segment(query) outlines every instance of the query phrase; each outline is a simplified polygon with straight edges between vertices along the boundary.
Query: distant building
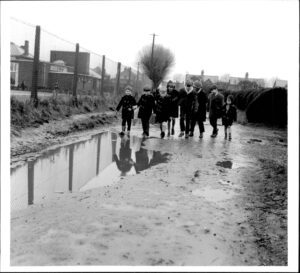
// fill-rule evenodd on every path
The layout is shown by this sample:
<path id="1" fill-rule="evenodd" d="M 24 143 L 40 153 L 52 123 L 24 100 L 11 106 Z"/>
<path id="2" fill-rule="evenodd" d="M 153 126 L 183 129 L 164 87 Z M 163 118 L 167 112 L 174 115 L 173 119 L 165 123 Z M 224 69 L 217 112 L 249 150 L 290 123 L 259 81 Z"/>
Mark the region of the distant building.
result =
<path id="1" fill-rule="evenodd" d="M 11 42 L 10 45 L 10 49 L 11 53 L 10 55 L 12 59 L 28 59 L 33 60 L 33 54 L 32 56 L 29 52 L 29 41 L 26 40 L 24 44 L 25 45 L 19 46 L 18 47 L 15 43 Z"/>
<path id="2" fill-rule="evenodd" d="M 38 88 L 49 89 L 53 89 L 58 80 L 60 90 L 72 90 L 73 86 L 75 56 L 75 52 L 61 51 L 50 51 L 50 62 L 40 60 L 39 65 L 38 84 Z M 10 43 L 11 57 L 11 86 L 15 87 L 19 87 L 23 81 L 28 88 L 31 88 L 32 84 L 33 55 L 29 53 L 29 42 L 26 40 L 24 46 L 19 46 L 12 42 Z M 84 92 L 91 91 L 97 91 L 100 89 L 101 75 L 90 69 L 90 54 L 85 52 L 80 52 L 78 62 L 78 76 L 77 89 Z"/>
<path id="3" fill-rule="evenodd" d="M 24 80 L 24 84 L 28 87 L 32 87 L 32 77 L 33 59 L 33 55 L 29 53 L 29 42 L 26 40 L 24 46 L 19 46 L 12 42 L 10 44 L 10 57 L 11 61 L 10 70 L 11 79 L 10 80 L 11 86 L 18 87 Z M 44 87 L 47 85 L 49 68 L 50 68 L 49 63 L 41 60 L 39 64 L 38 85 L 40 87 Z"/>
<path id="4" fill-rule="evenodd" d="M 50 53 L 50 62 L 52 63 L 55 61 L 62 60 L 65 64 L 67 66 L 74 67 L 75 63 L 75 52 L 71 51 L 63 51 L 51 50 Z M 89 75 L 90 61 L 90 53 L 86 52 L 79 52 L 78 59 L 78 73 L 80 74 Z"/>
<path id="5" fill-rule="evenodd" d="M 240 85 L 244 85 L 241 83 L 247 83 L 251 86 L 250 82 L 253 83 L 257 83 L 252 85 L 258 87 L 265 87 L 265 80 L 261 78 L 249 78 L 249 73 L 247 72 L 244 77 L 230 77 L 232 76 L 227 77 L 226 81 L 222 80 L 217 76 L 211 75 L 206 75 L 204 74 L 204 70 L 202 70 L 200 75 L 198 75 L 186 74 L 186 80 L 189 79 L 193 81 L 198 80 L 202 82 L 203 86 L 205 85 L 206 87 L 212 85 L 212 84 L 216 84 L 219 89 L 224 90 L 238 91 L 243 89 L 244 88 Z"/>
<path id="6" fill-rule="evenodd" d="M 204 74 L 204 70 L 202 70 L 201 73 L 201 75 L 198 75 L 186 74 L 186 80 L 188 79 L 193 81 L 198 80 L 199 80 L 203 83 L 207 81 L 208 80 L 212 82 L 214 84 L 218 82 L 219 81 L 219 77 L 217 76 L 210 75 L 206 75 Z"/>
<path id="7" fill-rule="evenodd" d="M 288 82 L 285 80 L 276 79 L 273 85 L 273 88 L 278 87 L 280 87 L 287 88 Z"/>
<path id="8" fill-rule="evenodd" d="M 259 87 L 265 87 L 265 80 L 262 78 L 249 78 L 249 74 L 247 71 L 244 78 L 240 77 L 231 77 L 230 75 L 229 79 L 229 83 L 232 85 L 238 85 L 241 81 L 245 81 L 256 82 Z"/>

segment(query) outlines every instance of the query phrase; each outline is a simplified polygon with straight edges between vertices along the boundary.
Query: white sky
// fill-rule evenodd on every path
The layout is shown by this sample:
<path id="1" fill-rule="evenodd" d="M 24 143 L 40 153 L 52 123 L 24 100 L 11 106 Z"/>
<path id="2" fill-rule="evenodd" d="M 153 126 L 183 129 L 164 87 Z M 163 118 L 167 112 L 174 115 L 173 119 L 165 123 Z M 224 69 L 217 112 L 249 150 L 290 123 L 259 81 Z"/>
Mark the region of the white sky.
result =
<path id="1" fill-rule="evenodd" d="M 234 76 L 244 76 L 247 71 L 250 77 L 263 77 L 268 78 L 277 76 L 283 79 L 289 78 L 287 69 L 291 58 L 291 46 L 298 32 L 298 1 L 290 1 L 162 1 L 109 1 L 90 2 L 86 1 L 46 2 L 6 2 L 2 3 L 7 13 L 14 17 L 41 27 L 67 40 L 79 43 L 84 47 L 127 65 L 136 67 L 138 51 L 145 45 L 152 42 L 151 32 L 157 33 L 156 42 L 168 47 L 174 52 L 176 59 L 176 64 L 171 73 L 184 73 L 199 74 L 202 69 L 209 75 L 220 75 L 228 73 Z M 33 54 L 33 44 L 31 50 Z"/>

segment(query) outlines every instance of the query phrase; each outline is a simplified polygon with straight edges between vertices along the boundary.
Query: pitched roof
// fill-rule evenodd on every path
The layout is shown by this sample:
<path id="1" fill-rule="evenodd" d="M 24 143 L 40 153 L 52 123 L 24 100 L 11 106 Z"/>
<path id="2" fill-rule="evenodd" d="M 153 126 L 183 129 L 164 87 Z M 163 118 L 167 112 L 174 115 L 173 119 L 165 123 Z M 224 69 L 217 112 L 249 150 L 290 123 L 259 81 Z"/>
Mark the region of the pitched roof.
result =
<path id="1" fill-rule="evenodd" d="M 25 50 L 19 46 L 18 47 L 15 43 L 11 42 L 10 43 L 10 48 L 11 56 L 18 57 L 28 58 L 32 58 L 33 60 L 33 55 L 30 54 L 26 55 L 25 54 Z"/>
<path id="2" fill-rule="evenodd" d="M 101 75 L 100 75 L 96 72 L 91 69 L 89 71 L 89 75 L 98 79 L 101 79 Z"/>

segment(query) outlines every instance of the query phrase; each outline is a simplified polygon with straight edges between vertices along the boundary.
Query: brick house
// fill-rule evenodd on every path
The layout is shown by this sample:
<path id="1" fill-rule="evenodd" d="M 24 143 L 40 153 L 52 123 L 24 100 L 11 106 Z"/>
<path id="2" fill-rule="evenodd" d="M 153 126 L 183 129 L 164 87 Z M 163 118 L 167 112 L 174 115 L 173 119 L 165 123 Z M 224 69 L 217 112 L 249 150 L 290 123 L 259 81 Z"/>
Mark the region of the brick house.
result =
<path id="1" fill-rule="evenodd" d="M 73 83 L 75 56 L 75 52 L 61 51 L 50 51 L 50 62 L 40 60 L 38 73 L 38 89 L 53 89 L 56 82 L 58 82 L 60 91 L 72 91 Z M 11 87 L 16 88 L 21 86 L 22 80 L 29 90 L 32 86 L 33 55 L 29 54 L 29 42 L 26 40 L 24 46 L 18 46 L 14 43 L 12 41 L 10 45 L 11 53 L 11 63 L 10 67 L 11 73 Z M 80 52 L 78 62 L 78 77 L 77 88 L 78 92 L 98 92 L 100 88 L 101 76 L 97 73 L 89 68 L 90 62 L 90 54 L 85 52 Z"/>
<path id="2" fill-rule="evenodd" d="M 18 46 L 12 42 L 10 43 L 11 55 L 11 63 L 10 68 L 11 74 L 11 78 L 10 82 L 12 87 L 19 87 L 23 81 L 27 87 L 31 88 L 32 84 L 32 77 L 33 59 L 33 55 L 29 53 L 29 42 L 26 40 L 24 46 Z M 44 61 L 40 61 L 39 66 L 39 73 L 38 88 L 46 88 L 48 83 L 49 63 Z"/>

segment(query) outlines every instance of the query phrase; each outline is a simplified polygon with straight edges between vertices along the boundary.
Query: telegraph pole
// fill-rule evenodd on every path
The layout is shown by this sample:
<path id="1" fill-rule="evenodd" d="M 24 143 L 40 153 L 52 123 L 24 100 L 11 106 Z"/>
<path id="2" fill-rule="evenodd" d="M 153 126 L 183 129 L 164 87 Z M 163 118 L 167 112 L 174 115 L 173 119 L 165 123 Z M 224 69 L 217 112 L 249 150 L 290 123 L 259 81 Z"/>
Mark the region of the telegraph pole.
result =
<path id="1" fill-rule="evenodd" d="M 32 76 L 32 82 L 31 99 L 33 102 L 35 107 L 37 107 L 38 101 L 38 95 L 37 97 L 38 88 L 39 64 L 40 46 L 40 26 L 36 26 L 35 37 L 34 57 L 33 63 Z"/>
<path id="2" fill-rule="evenodd" d="M 151 77 L 153 74 L 153 60 L 154 50 L 155 36 L 159 36 L 154 33 L 150 35 L 154 36 L 153 37 L 152 47 L 151 56 Z M 154 86 L 154 82 L 152 87 L 153 88 Z"/>

